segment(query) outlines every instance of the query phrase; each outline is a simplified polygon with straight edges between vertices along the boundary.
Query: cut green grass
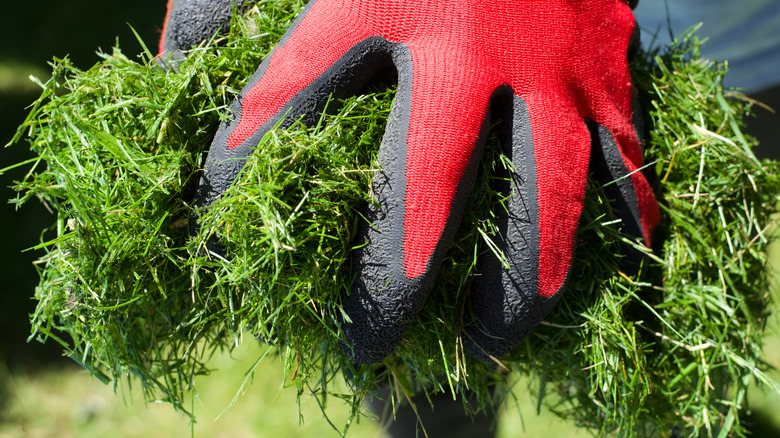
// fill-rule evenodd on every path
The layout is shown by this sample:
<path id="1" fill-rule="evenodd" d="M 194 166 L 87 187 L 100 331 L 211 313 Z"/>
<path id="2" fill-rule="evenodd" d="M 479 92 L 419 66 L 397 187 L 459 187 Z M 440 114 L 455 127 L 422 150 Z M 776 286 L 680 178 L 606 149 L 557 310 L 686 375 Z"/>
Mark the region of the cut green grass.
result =
<path id="1" fill-rule="evenodd" d="M 26 178 L 16 184 L 19 205 L 36 198 L 58 213 L 58 220 L 39 247 L 45 249 L 31 338 L 60 342 L 68 355 L 104 381 L 139 383 L 146 399 L 168 401 L 183 412 L 195 377 L 208 374 L 207 360 L 215 351 L 262 339 L 270 345 L 258 360 L 279 355 L 287 385 L 301 397 L 310 393 L 324 405 L 332 398 L 345 401 L 360 416 L 362 399 L 378 385 L 388 385 L 403 399 L 416 392 L 443 391 L 472 394 L 480 409 L 494 409 L 503 397 L 527 397 L 505 385 L 504 372 L 471 359 L 461 350 L 459 323 L 477 255 L 488 250 L 485 237 L 496 232 L 491 213 L 498 196 L 490 190 L 492 174 L 506 164 L 495 139 L 490 139 L 483 168 L 462 225 L 431 296 L 395 353 L 378 365 L 353 366 L 340 350 L 341 299 L 350 287 L 349 248 L 376 165 L 375 158 L 394 91 L 378 89 L 346 101 L 314 127 L 298 126 L 266 135 L 240 177 L 216 204 L 202 212 L 197 236 L 187 226 L 200 164 L 226 108 L 301 8 L 300 2 L 266 1 L 237 21 L 230 35 L 190 52 L 174 72 L 158 68 L 150 53 L 141 63 L 128 59 L 117 49 L 88 71 L 79 71 L 65 59 L 52 62 L 54 73 L 15 139 L 26 139 L 38 158 L 19 164 L 30 168 Z M 780 386 L 765 376 L 759 357 L 769 298 L 764 251 L 780 188 L 776 163 L 758 161 L 751 152 L 752 140 L 740 131 L 749 106 L 738 94 L 721 89 L 724 66 L 698 59 L 698 43 L 688 38 L 660 56 L 641 54 L 634 63 L 635 80 L 645 107 L 648 129 L 645 172 L 655 182 L 664 217 L 653 250 L 637 246 L 648 254 L 641 278 L 630 278 L 619 272 L 621 247 L 626 244 L 600 185 L 590 182 L 570 280 L 560 304 L 518 349 L 500 361 L 508 371 L 530 375 L 540 401 L 557 400 L 554 410 L 599 434 L 626 436 L 740 436 L 747 386 L 754 379 L 778 391 Z M 223 255 L 208 252 L 204 244 L 214 238 L 226 247 Z M 333 425 L 345 434 L 352 420 Z M 335 383 L 347 378 L 349 391 Z"/>

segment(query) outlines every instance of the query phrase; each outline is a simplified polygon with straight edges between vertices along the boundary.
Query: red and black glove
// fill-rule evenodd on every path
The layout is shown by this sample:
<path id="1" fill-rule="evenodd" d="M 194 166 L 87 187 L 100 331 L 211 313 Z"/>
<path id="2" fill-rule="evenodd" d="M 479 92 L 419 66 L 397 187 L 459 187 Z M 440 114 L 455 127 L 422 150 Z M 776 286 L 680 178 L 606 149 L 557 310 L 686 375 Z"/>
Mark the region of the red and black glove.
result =
<path id="1" fill-rule="evenodd" d="M 625 232 L 649 243 L 651 231 L 659 219 L 659 209 L 650 187 L 640 171 L 642 153 L 632 119 L 632 87 L 626 55 L 636 22 L 627 2 L 615 0 L 312 0 L 259 68 L 231 108 L 232 120 L 220 127 L 209 152 L 198 192 L 199 203 L 207 205 L 228 188 L 265 133 L 278 123 L 289 126 L 294 120 L 315 121 L 331 96 L 337 99 L 355 93 L 378 73 L 388 69 L 397 69 L 398 88 L 379 153 L 380 170 L 372 181 L 378 208 L 369 207 L 353 254 L 355 281 L 344 308 L 351 321 L 343 325 L 350 353 L 358 363 L 378 362 L 393 351 L 426 299 L 461 218 L 474 181 L 489 126 L 494 119 L 503 119 L 503 146 L 513 163 L 515 175 L 505 189 L 514 193 L 506 208 L 496 208 L 502 236 L 494 242 L 504 251 L 509 266 L 504 266 L 489 253 L 483 258 L 470 297 L 473 319 L 466 324 L 469 353 L 482 360 L 506 354 L 534 329 L 558 299 L 570 269 L 592 152 L 604 180 L 617 180 L 615 194 Z"/>

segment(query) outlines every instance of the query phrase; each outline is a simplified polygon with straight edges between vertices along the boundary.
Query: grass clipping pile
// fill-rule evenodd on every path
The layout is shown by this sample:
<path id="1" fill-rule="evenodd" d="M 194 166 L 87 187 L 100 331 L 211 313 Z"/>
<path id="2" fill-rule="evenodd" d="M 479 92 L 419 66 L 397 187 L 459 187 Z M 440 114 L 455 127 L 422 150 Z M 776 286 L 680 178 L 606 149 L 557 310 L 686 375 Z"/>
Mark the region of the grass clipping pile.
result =
<path id="1" fill-rule="evenodd" d="M 165 400 L 184 410 L 194 376 L 208 373 L 206 362 L 214 351 L 263 338 L 268 344 L 266 355 L 281 355 L 286 385 L 322 400 L 336 396 L 360 415 L 362 399 L 378 385 L 387 384 L 402 398 L 425 391 L 470 391 L 478 403 L 463 408 L 494 409 L 498 399 L 513 394 L 502 376 L 508 370 L 533 376 L 532 391 L 562 415 L 601 434 L 684 436 L 742 432 L 738 414 L 745 406 L 747 385 L 754 378 L 779 390 L 763 373 L 759 358 L 769 296 L 765 272 L 766 234 L 780 189 L 775 163 L 758 161 L 751 152 L 751 140 L 739 131 L 749 104 L 720 88 L 724 66 L 699 60 L 691 40 L 660 56 L 642 55 L 633 64 L 648 115 L 647 171 L 662 205 L 663 222 L 641 281 L 623 276 L 617 268 L 622 240 L 608 202 L 598 184 L 590 182 L 570 280 L 563 299 L 540 327 L 514 352 L 501 360 L 504 369 L 474 361 L 460 350 L 458 323 L 477 255 L 488 250 L 485 237 L 495 233 L 490 207 L 501 200 L 490 189 L 493 169 L 506 165 L 495 139 L 491 139 L 469 209 L 430 298 L 396 352 L 379 365 L 353 366 L 340 351 L 341 298 L 349 288 L 350 244 L 375 166 L 375 155 L 394 94 L 386 89 L 347 100 L 336 114 L 324 116 L 317 127 L 273 132 L 263 140 L 241 177 L 215 206 L 203 214 L 200 235 L 190 236 L 187 223 L 200 164 L 227 106 L 298 12 L 291 2 L 262 2 L 234 26 L 232 34 L 193 51 L 173 72 L 158 68 L 149 53 L 141 63 L 128 59 L 117 49 L 88 71 L 77 70 L 67 59 L 53 61 L 54 73 L 15 139 L 26 139 L 37 157 L 20 165 L 30 167 L 26 178 L 16 184 L 19 204 L 36 198 L 57 214 L 56 224 L 37 248 L 43 250 L 32 338 L 61 342 L 68 355 L 106 382 L 127 378 L 140 384 L 148 400 Z M 214 236 L 227 246 L 225 258 L 206 253 L 202 243 Z M 347 378 L 349 391 L 334 382 Z"/>

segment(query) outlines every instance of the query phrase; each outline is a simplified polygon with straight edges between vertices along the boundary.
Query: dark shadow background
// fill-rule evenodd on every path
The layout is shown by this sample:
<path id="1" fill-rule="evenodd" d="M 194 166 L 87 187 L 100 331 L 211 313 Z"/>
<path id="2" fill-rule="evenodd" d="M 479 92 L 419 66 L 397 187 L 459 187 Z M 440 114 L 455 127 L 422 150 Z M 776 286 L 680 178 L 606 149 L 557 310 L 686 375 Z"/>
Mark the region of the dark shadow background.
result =
<path id="1" fill-rule="evenodd" d="M 156 51 L 166 6 L 166 0 L 135 0 L 128 2 L 111 2 L 96 0 L 85 0 L 66 2 L 50 0 L 35 1 L 5 1 L 0 16 L 0 65 L 17 65 L 21 69 L 41 72 L 41 81 L 47 81 L 51 70 L 46 63 L 54 57 L 69 57 L 79 68 L 86 69 L 98 62 L 97 50 L 110 51 L 118 39 L 123 52 L 131 58 L 143 51 L 130 27 L 134 28 L 152 51 Z M 6 201 L 16 195 L 9 187 L 14 181 L 23 177 L 24 170 L 0 176 L 0 291 L 0 361 L 5 362 L 10 371 L 33 371 L 39 366 L 61 359 L 62 351 L 57 345 L 26 341 L 30 333 L 29 316 L 34 310 L 36 302 L 32 299 L 38 276 L 32 262 L 42 254 L 24 250 L 38 243 L 41 231 L 53 223 L 54 217 L 36 202 L 29 202 L 18 210 Z M 39 92 L 26 86 L 0 87 L 0 146 L 5 146 L 12 138 L 17 126 L 25 119 L 27 107 L 37 98 Z M 24 143 L 12 147 L 0 147 L 0 169 L 31 156 Z"/>

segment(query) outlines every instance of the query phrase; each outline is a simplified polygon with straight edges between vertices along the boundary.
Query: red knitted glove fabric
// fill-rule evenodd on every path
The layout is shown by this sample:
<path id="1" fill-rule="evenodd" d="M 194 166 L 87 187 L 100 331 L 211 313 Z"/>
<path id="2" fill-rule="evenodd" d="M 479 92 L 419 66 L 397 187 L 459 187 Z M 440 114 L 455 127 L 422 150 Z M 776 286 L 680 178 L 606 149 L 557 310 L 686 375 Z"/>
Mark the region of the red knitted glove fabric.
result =
<path id="1" fill-rule="evenodd" d="M 381 70 L 396 68 L 399 87 L 380 153 L 381 170 L 374 180 L 374 192 L 381 207 L 366 213 L 373 226 L 363 226 L 354 257 L 355 283 L 345 306 L 351 321 L 345 324 L 348 350 L 358 362 L 377 362 L 393 350 L 425 299 L 465 207 L 491 119 L 502 117 L 504 146 L 517 168 L 510 211 L 499 212 L 505 234 L 500 243 L 510 261 L 508 268 L 493 260 L 483 263 L 472 301 L 474 319 L 468 322 L 471 353 L 480 358 L 504 354 L 530 332 L 557 300 L 571 266 L 575 235 L 582 207 L 592 148 L 597 149 L 609 177 L 626 176 L 616 192 L 628 231 L 647 242 L 660 214 L 651 189 L 641 172 L 642 152 L 632 119 L 632 87 L 626 54 L 635 24 L 632 12 L 624 0 L 315 0 L 308 4 L 274 51 L 267 57 L 232 108 L 233 120 L 221 127 L 212 146 L 199 190 L 199 201 L 207 205 L 230 184 L 242 167 L 233 158 L 248 156 L 267 130 L 281 121 L 283 125 L 301 117 L 313 121 L 331 95 L 341 97 L 355 92 Z"/>

